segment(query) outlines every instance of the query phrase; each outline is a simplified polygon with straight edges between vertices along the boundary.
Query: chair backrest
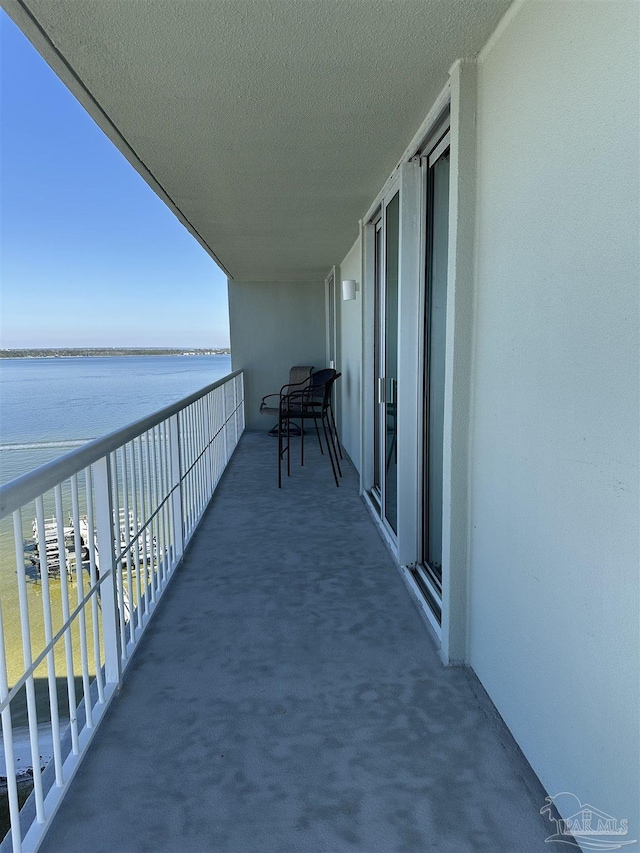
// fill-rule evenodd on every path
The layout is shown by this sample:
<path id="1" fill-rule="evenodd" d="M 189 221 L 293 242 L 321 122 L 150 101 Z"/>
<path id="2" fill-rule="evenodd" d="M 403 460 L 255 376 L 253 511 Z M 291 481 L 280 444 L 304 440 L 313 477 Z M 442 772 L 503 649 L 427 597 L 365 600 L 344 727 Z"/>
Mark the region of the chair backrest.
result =
<path id="1" fill-rule="evenodd" d="M 308 380 L 312 376 L 313 366 L 294 366 L 290 368 L 289 383 L 291 385 L 298 385 Z M 302 387 L 306 387 L 303 384 Z"/>
<path id="2" fill-rule="evenodd" d="M 327 368 L 316 372 L 311 375 L 309 385 L 309 389 L 313 397 L 319 400 L 322 399 L 323 404 L 323 408 L 330 405 L 331 395 L 333 384 L 340 375 L 335 369 Z"/>
<path id="3" fill-rule="evenodd" d="M 336 378 L 337 374 L 336 370 L 328 367 L 327 369 L 323 369 L 311 374 L 310 378 L 309 387 L 313 388 L 323 386 L 327 383 Z"/>
<path id="4" fill-rule="evenodd" d="M 297 410 L 299 417 L 312 417 L 323 416 L 331 405 L 331 395 L 334 381 L 342 375 L 333 369 L 325 369 L 311 374 L 307 385 L 298 387 L 286 386 L 281 389 L 280 402 L 280 415 L 285 410 L 290 411 Z"/>

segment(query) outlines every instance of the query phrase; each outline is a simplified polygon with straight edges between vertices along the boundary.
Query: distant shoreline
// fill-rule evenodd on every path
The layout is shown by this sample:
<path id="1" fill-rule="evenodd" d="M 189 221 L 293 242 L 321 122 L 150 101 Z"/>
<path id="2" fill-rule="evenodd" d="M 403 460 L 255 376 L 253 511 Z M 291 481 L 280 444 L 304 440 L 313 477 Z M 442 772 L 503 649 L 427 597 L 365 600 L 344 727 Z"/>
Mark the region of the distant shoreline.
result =
<path id="1" fill-rule="evenodd" d="M 92 357 L 143 356 L 193 356 L 230 355 L 230 348 L 147 348 L 106 347 L 102 348 L 38 348 L 0 349 L 0 358 L 9 358 L 13 359 L 26 358 L 67 358 Z"/>

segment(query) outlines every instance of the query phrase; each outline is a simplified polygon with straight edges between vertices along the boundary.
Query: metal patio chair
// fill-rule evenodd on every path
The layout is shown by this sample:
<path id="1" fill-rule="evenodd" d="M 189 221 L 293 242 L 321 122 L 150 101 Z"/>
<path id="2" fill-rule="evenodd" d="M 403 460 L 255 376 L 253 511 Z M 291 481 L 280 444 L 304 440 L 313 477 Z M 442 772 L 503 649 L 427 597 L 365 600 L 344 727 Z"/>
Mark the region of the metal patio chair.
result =
<path id="1" fill-rule="evenodd" d="M 304 385 L 309 382 L 310 377 L 314 370 L 313 366 L 294 366 L 290 368 L 289 381 L 287 385 L 283 386 L 277 394 L 270 394 L 263 397 L 260 406 L 260 413 L 271 416 L 275 418 L 279 418 L 280 408 L 280 398 L 284 389 L 293 385 Z M 296 436 L 300 434 L 298 425 L 293 424 L 291 427 L 291 434 Z M 269 430 L 269 434 L 274 436 L 278 434 L 278 422 Z"/>
<path id="2" fill-rule="evenodd" d="M 332 387 L 329 395 L 328 408 L 328 421 L 332 430 L 340 459 L 344 459 L 338 434 L 332 403 L 333 393 Z M 331 369 L 322 370 L 311 376 L 310 383 L 312 387 L 316 384 L 322 384 L 322 374 L 328 375 L 333 371 L 333 383 L 341 376 L 341 373 Z M 317 429 L 321 452 L 323 452 L 322 445 L 320 438 L 319 432 Z"/>
<path id="3" fill-rule="evenodd" d="M 313 420 L 321 452 L 324 456 L 324 452 L 319 425 L 321 424 L 336 486 L 340 486 L 338 477 L 342 476 L 339 458 L 343 458 L 331 403 L 332 392 L 334 383 L 341 374 L 332 369 L 325 369 L 311 375 L 309 382 L 286 386 L 281 390 L 278 426 L 278 488 L 282 486 L 282 462 L 286 453 L 287 458 L 287 476 L 290 476 L 291 462 L 290 444 L 291 422 L 297 420 L 301 421 L 301 465 L 304 465 L 304 420 Z"/>

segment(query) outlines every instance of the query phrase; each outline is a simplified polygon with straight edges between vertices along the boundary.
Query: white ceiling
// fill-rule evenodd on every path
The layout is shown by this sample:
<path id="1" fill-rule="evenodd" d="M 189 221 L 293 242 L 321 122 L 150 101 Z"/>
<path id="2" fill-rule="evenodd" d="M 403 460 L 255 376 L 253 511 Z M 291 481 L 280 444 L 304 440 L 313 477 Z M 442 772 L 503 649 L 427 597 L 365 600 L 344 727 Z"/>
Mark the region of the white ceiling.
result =
<path id="1" fill-rule="evenodd" d="M 456 58 L 477 54 L 511 0 L 181 0 L 4 0 L 7 10 L 122 151 L 232 277 L 241 280 L 319 280 L 343 257 L 357 236 L 358 222 L 377 194 L 446 81 L 448 68 Z"/>

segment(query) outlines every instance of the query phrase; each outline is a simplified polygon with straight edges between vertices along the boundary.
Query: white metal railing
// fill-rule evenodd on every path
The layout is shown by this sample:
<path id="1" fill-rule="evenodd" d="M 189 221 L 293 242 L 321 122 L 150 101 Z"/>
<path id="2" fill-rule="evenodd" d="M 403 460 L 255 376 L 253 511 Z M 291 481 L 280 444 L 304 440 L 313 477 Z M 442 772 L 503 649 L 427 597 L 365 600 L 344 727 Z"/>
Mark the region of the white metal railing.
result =
<path id="1" fill-rule="evenodd" d="M 177 403 L 76 450 L 0 488 L 0 519 L 5 519 L 4 539 L 12 536 L 15 559 L 15 594 L 4 594 L 0 606 L 0 703 L 10 831 L 1 848 L 11 847 L 15 853 L 37 849 L 160 598 L 188 543 L 244 430 L 244 391 L 242 371 L 237 371 Z M 21 812 L 19 806 L 25 778 L 34 789 Z M 26 762 L 32 771 L 20 771 Z"/>

